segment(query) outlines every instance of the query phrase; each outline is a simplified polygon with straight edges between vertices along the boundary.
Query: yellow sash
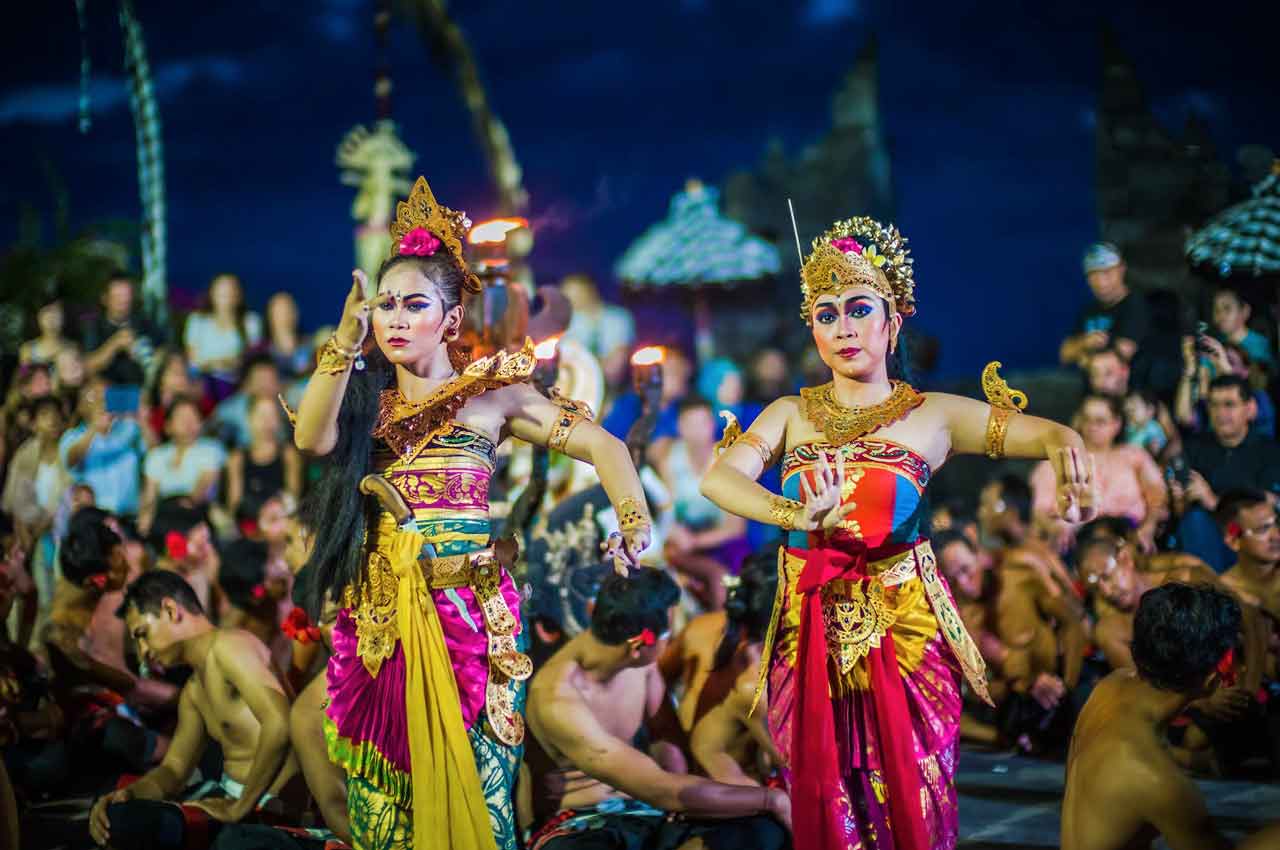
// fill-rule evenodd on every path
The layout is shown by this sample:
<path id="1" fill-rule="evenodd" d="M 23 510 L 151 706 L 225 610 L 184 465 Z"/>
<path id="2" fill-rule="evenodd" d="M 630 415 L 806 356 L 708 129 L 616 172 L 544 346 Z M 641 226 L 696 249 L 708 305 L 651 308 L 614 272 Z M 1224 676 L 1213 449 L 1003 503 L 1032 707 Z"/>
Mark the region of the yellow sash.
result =
<path id="1" fill-rule="evenodd" d="M 406 664 L 405 699 L 411 761 L 414 847 L 448 850 L 497 850 L 485 797 L 462 716 L 456 680 L 436 607 L 418 562 L 426 538 L 418 532 L 398 531 L 378 546 L 389 560 L 398 579 L 397 598 L 397 624 Z"/>

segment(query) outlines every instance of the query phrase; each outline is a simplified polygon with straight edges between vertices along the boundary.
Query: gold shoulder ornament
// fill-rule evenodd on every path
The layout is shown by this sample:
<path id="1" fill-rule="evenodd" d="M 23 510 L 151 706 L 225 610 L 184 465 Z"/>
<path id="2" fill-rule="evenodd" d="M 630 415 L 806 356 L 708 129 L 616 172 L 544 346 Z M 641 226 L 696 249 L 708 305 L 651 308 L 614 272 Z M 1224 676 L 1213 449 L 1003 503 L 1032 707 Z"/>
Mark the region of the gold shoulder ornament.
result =
<path id="1" fill-rule="evenodd" d="M 422 402 L 408 402 L 396 387 L 384 390 L 380 398 L 380 409 L 372 436 L 385 442 L 397 456 L 406 461 L 412 460 L 435 432 L 451 420 L 467 401 L 492 389 L 527 381 L 532 374 L 536 361 L 532 339 L 526 339 L 524 347 L 516 352 L 499 351 L 493 355 L 471 362 L 460 375 L 446 382 Z"/>
<path id="2" fill-rule="evenodd" d="M 1028 398 L 1024 392 L 1012 388 L 998 373 L 1003 364 L 999 361 L 991 361 L 983 370 L 981 380 L 983 391 L 991 408 L 986 431 L 985 452 L 990 459 L 999 459 L 1005 457 L 1005 444 L 1009 416 L 1022 412 L 1028 406 Z"/>

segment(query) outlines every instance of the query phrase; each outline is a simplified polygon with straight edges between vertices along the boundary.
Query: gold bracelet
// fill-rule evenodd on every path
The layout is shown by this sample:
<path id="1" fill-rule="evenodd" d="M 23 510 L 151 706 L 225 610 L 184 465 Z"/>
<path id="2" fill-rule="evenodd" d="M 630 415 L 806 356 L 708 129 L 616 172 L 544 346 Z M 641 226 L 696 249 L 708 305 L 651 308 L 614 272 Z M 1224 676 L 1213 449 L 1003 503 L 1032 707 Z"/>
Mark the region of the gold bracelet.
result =
<path id="1" fill-rule="evenodd" d="M 736 442 L 748 446 L 753 449 L 759 454 L 762 464 L 762 469 L 769 469 L 773 458 L 773 450 L 764 438 L 750 431 L 742 432 Z"/>
<path id="2" fill-rule="evenodd" d="M 563 453 L 569 438 L 573 430 L 585 417 L 575 412 L 562 408 L 556 418 L 547 442 L 547 447 L 552 450 Z"/>
<path id="3" fill-rule="evenodd" d="M 1009 417 L 1018 410 L 992 405 L 987 425 L 985 444 L 985 452 L 988 458 L 995 460 L 1002 459 L 1005 455 L 1005 443 Z"/>
<path id="4" fill-rule="evenodd" d="M 631 531 L 641 527 L 651 527 L 652 523 L 647 514 L 641 509 L 639 501 L 634 497 L 628 496 L 619 501 L 616 511 L 618 517 L 619 529 L 624 532 Z"/>
<path id="5" fill-rule="evenodd" d="M 331 336 L 318 351 L 316 372 L 320 374 L 341 374 L 347 370 L 361 353 L 361 348 L 346 349 L 338 342 L 335 334 Z"/>
<path id="6" fill-rule="evenodd" d="M 800 502 L 772 494 L 769 499 L 771 517 L 776 525 L 783 530 L 788 531 L 800 530 L 798 519 L 805 507 Z"/>

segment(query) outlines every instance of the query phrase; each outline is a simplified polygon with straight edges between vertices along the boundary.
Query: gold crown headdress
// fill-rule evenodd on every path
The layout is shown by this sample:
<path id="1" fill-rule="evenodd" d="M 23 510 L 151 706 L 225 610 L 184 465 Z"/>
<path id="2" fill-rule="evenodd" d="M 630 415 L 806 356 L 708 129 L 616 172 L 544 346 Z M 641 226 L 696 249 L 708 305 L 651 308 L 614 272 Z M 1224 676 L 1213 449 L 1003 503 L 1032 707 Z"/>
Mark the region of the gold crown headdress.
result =
<path id="1" fill-rule="evenodd" d="M 408 254 L 426 256 L 434 254 L 437 248 L 442 247 L 446 250 L 464 273 L 463 285 L 468 291 L 479 292 L 482 288 L 481 282 L 470 269 L 464 257 L 463 248 L 464 241 L 471 227 L 471 222 L 463 212 L 454 210 L 439 204 L 424 177 L 420 175 L 415 182 L 408 198 L 397 203 L 395 220 L 390 229 L 393 243 L 391 255 Z"/>
<path id="2" fill-rule="evenodd" d="M 807 325 L 812 323 L 811 310 L 818 297 L 838 293 L 852 286 L 863 285 L 873 290 L 887 301 L 892 311 L 909 317 L 916 312 L 914 294 L 913 261 L 906 246 L 907 240 L 892 224 L 884 225 L 869 217 L 861 216 L 836 222 L 812 243 L 812 251 L 801 268 L 802 316 Z"/>

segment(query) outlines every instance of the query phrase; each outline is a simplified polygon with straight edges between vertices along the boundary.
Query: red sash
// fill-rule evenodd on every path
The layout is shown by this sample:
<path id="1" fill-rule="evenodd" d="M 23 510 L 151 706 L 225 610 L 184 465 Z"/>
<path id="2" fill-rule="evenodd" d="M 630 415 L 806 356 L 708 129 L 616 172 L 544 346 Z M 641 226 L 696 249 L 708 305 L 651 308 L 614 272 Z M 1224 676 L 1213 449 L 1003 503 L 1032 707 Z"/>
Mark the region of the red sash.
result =
<path id="1" fill-rule="evenodd" d="M 829 814 L 838 803 L 832 796 L 842 783 L 828 673 L 828 654 L 820 590 L 832 580 L 867 581 L 866 567 L 868 560 L 879 560 L 912 549 L 914 544 L 869 550 L 864 546 L 852 551 L 837 549 L 787 550 L 806 562 L 796 588 L 803 597 L 798 640 L 797 675 L 797 715 L 792 755 L 794 844 L 797 850 L 844 850 L 849 845 L 836 820 Z M 915 758 L 910 718 L 891 631 L 866 658 L 881 748 L 882 767 L 887 789 L 895 850 L 929 850 L 928 832 L 923 821 L 919 767 Z"/>

